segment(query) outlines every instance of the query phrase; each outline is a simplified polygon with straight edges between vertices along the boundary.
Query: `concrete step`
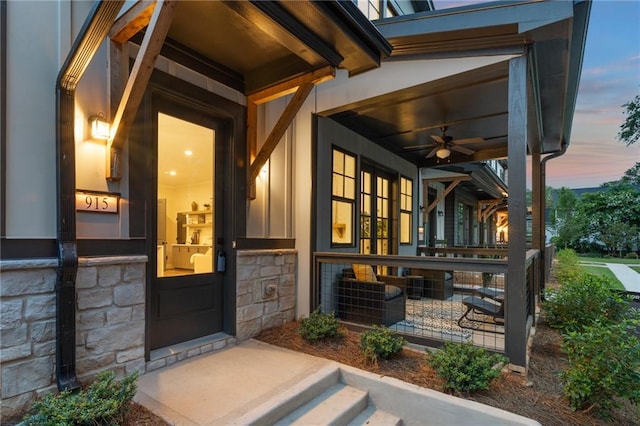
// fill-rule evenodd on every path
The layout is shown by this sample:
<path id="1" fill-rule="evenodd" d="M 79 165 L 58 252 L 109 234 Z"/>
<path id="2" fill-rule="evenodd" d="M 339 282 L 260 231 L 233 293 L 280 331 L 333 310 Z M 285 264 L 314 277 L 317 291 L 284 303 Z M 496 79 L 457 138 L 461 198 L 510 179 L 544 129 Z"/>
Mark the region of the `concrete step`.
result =
<path id="1" fill-rule="evenodd" d="M 278 421 L 309 402 L 340 382 L 340 372 L 338 367 L 334 365 L 330 365 L 321 369 L 310 375 L 303 380 L 291 386 L 285 391 L 276 393 L 273 397 L 252 409 L 244 414 L 233 419 L 232 424 L 257 426 L 268 425 L 273 425 Z"/>
<path id="2" fill-rule="evenodd" d="M 346 425 L 360 414 L 368 406 L 368 393 L 364 391 L 339 383 L 327 390 L 303 406 L 294 411 L 276 423 L 277 426 L 296 425 L 304 426 L 313 425 Z"/>
<path id="3" fill-rule="evenodd" d="M 358 416 L 349 423 L 349 426 L 400 426 L 403 424 L 402 419 L 390 413 L 379 409 L 374 405 L 370 405 L 364 410 Z"/>

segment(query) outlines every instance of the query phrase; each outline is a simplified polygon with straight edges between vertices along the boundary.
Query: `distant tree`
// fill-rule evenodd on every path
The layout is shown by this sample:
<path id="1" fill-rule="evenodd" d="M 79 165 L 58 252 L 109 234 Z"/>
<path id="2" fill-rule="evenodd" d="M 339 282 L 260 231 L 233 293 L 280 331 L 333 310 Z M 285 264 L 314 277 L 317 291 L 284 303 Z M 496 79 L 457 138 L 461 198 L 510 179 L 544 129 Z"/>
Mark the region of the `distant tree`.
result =
<path id="1" fill-rule="evenodd" d="M 624 142 L 628 146 L 632 145 L 640 139 L 640 95 L 636 95 L 633 100 L 623 105 L 626 110 L 625 111 L 626 119 L 620 127 L 620 130 L 617 136 L 619 141 Z"/>
<path id="2" fill-rule="evenodd" d="M 584 238 L 600 241 L 606 245 L 609 252 L 628 250 L 632 248 L 637 242 L 640 229 L 640 190 L 624 183 L 615 183 L 603 187 L 601 191 L 583 194 L 579 203 L 580 216 L 584 219 Z"/>
<path id="3" fill-rule="evenodd" d="M 621 184 L 634 185 L 640 185 L 640 163 L 636 163 L 636 165 L 627 170 L 624 174 L 621 179 L 610 182 L 605 183 L 604 186 L 609 186 Z"/>
<path id="4" fill-rule="evenodd" d="M 573 248 L 583 234 L 583 221 L 580 215 L 580 210 L 577 208 L 578 204 L 578 199 L 573 191 L 570 189 L 563 187 L 558 192 L 557 202 L 552 207 L 550 211 L 550 227 L 556 235 L 553 239 L 555 244 L 563 248 Z"/>

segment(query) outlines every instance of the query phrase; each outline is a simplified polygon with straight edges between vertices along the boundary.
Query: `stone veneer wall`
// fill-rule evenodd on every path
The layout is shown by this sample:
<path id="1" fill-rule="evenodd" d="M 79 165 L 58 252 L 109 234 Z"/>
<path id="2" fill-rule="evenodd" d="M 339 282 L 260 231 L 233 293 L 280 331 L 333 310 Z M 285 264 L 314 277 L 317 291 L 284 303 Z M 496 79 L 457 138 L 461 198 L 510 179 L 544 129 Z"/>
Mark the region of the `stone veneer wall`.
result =
<path id="1" fill-rule="evenodd" d="M 246 250 L 237 252 L 236 307 L 237 340 L 242 341 L 255 336 L 262 330 L 276 326 L 295 319 L 296 303 L 297 250 Z"/>
<path id="2" fill-rule="evenodd" d="M 56 305 L 55 289 L 57 260 L 53 259 L 36 260 L 0 261 L 0 345 L 1 409 L 3 418 L 14 416 L 24 409 L 38 396 L 45 392 L 57 390 L 55 373 Z M 77 276 L 76 335 L 76 370 L 80 381 L 91 381 L 99 371 L 111 370 L 120 376 L 138 371 L 145 372 L 144 347 L 145 319 L 145 278 L 146 256 L 124 257 L 80 258 Z"/>

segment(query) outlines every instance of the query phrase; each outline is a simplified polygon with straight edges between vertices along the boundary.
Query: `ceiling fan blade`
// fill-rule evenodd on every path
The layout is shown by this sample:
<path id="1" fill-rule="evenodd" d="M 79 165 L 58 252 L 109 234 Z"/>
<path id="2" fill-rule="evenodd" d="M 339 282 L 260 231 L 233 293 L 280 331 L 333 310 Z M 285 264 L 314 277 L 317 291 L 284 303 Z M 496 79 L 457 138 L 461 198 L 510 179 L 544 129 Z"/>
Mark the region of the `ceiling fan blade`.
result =
<path id="1" fill-rule="evenodd" d="M 454 143 L 460 145 L 464 144 L 479 143 L 484 141 L 484 139 L 479 137 L 474 137 L 476 138 L 470 138 L 458 139 L 454 140 Z"/>
<path id="2" fill-rule="evenodd" d="M 452 150 L 460 152 L 467 155 L 471 155 L 475 153 L 475 151 L 469 149 L 464 147 L 458 146 L 456 144 L 452 144 L 450 147 Z"/>
<path id="3" fill-rule="evenodd" d="M 438 150 L 440 148 L 437 146 L 431 150 L 425 157 L 426 158 L 430 158 L 434 156 Z"/>
<path id="4" fill-rule="evenodd" d="M 429 144 L 415 145 L 403 147 L 404 150 L 419 150 L 433 147 L 435 145 L 432 143 Z"/>
<path id="5" fill-rule="evenodd" d="M 445 143 L 445 141 L 441 136 L 437 135 L 430 135 L 432 139 L 433 139 L 437 142 L 443 144 Z"/>

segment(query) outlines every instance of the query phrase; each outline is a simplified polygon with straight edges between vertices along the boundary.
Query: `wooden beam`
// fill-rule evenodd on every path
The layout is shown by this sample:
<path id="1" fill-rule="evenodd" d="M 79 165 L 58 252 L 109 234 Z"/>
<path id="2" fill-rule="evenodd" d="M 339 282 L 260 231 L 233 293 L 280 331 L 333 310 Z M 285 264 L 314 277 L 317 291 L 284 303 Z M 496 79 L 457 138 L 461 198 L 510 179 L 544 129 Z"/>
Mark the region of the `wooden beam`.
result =
<path id="1" fill-rule="evenodd" d="M 156 4 L 156 0 L 140 0 L 130 8 L 119 18 L 114 23 L 109 34 L 110 39 L 114 42 L 120 44 L 124 44 L 134 35 L 149 24 Z"/>
<path id="2" fill-rule="evenodd" d="M 502 203 L 502 199 L 495 199 L 485 204 L 489 204 L 482 211 L 482 221 L 486 221 L 490 215 L 494 213 L 495 212 L 495 208 L 501 201 Z"/>
<path id="3" fill-rule="evenodd" d="M 253 93 L 249 94 L 247 99 L 248 103 L 262 104 L 292 93 L 296 91 L 298 87 L 305 83 L 319 84 L 334 78 L 335 76 L 335 68 L 331 66 L 326 66 L 306 74 L 261 90 Z"/>
<path id="4" fill-rule="evenodd" d="M 469 176 L 463 177 L 454 178 L 451 182 L 439 196 L 427 207 L 425 215 L 428 215 L 436 207 L 438 203 L 448 195 L 459 183 L 463 181 L 469 180 L 472 178 Z"/>
<path id="5" fill-rule="evenodd" d="M 157 5 L 154 9 L 152 17 L 145 34 L 137 56 L 124 90 L 123 95 L 115 114 L 112 125 L 112 133 L 113 137 L 108 144 L 108 148 L 121 149 L 142 99 L 147 85 L 153 71 L 156 59 L 159 54 L 174 16 L 177 4 L 176 0 L 159 0 Z M 107 166 L 107 174 L 112 180 L 120 177 L 110 174 L 111 166 Z"/>
<path id="6" fill-rule="evenodd" d="M 256 157 L 249 167 L 249 182 L 253 182 L 279 142 L 299 110 L 307 98 L 314 86 L 312 82 L 306 82 L 300 86 L 287 106 L 276 124 L 264 143 Z"/>
<path id="7" fill-rule="evenodd" d="M 433 183 L 442 182 L 444 183 L 452 181 L 454 179 L 459 179 L 462 181 L 467 181 L 472 179 L 472 177 L 467 175 L 463 175 L 459 176 L 447 176 L 436 178 L 425 178 L 424 180 L 428 182 L 429 183 Z"/>

